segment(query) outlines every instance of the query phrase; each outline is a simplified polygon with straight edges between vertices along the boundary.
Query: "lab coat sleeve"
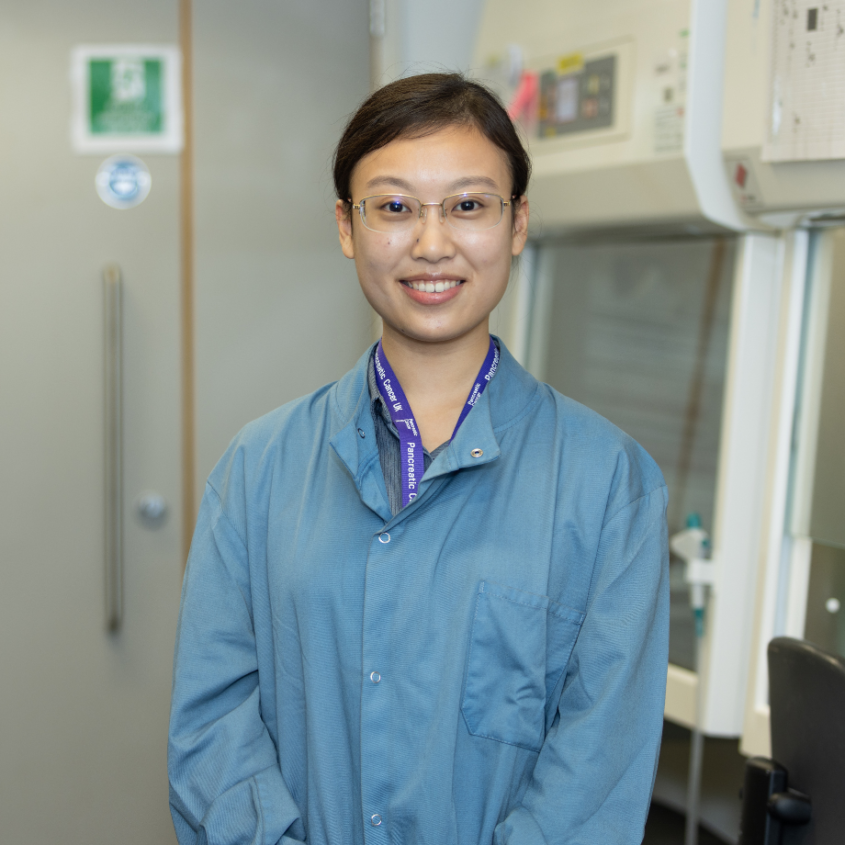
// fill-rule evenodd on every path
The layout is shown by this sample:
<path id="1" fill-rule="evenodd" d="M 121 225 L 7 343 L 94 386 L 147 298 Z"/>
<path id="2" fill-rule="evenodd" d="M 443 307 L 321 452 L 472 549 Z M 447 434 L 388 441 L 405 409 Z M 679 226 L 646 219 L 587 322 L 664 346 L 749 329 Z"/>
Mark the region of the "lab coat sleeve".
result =
<path id="1" fill-rule="evenodd" d="M 556 715 L 539 754 L 530 782 L 520 804 L 495 828 L 494 845 L 640 845 L 653 787 L 661 735 L 667 670 L 669 601 L 667 536 L 665 523 L 666 487 L 662 487 L 630 503 L 606 522 L 601 535 L 584 623 L 571 656 Z"/>
<path id="2" fill-rule="evenodd" d="M 246 547 L 224 512 L 216 492 L 207 485 L 184 580 L 176 647 L 168 754 L 171 812 L 180 845 L 293 845 L 304 838 L 301 815 L 283 779 L 274 743 L 260 715 L 258 669 L 252 615 Z"/>

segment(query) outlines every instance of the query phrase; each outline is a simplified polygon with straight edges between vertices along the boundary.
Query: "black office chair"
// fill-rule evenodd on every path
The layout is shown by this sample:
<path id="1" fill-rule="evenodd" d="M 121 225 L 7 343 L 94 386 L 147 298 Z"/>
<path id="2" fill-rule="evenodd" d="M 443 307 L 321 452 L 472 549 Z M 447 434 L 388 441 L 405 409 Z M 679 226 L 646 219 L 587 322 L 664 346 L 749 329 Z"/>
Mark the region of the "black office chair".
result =
<path id="1" fill-rule="evenodd" d="M 771 640 L 768 649 L 772 759 L 758 757 L 748 760 L 744 781 L 740 845 L 842 845 L 845 841 L 845 660 L 804 641 L 784 637 Z"/>

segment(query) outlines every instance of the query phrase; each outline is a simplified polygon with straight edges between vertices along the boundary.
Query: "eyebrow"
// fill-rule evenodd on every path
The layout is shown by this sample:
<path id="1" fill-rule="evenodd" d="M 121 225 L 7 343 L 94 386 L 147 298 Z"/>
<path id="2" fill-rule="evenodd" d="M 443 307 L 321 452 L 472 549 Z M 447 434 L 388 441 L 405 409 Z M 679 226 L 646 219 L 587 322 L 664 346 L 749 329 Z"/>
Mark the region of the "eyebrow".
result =
<path id="1" fill-rule="evenodd" d="M 499 190 L 497 182 L 488 176 L 468 176 L 457 180 L 451 184 L 450 189 L 456 192 L 460 192 L 470 187 L 479 186 Z M 410 183 L 400 177 L 390 176 L 377 176 L 367 182 L 365 186 L 366 191 L 380 186 L 393 187 L 411 193 L 415 190 Z"/>

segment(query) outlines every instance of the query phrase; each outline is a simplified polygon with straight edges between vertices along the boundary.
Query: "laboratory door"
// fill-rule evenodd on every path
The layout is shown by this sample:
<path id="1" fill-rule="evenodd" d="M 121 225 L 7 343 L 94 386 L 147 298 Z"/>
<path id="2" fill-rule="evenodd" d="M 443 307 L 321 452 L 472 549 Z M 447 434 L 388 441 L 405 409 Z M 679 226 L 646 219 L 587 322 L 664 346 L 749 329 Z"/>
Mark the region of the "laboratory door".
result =
<path id="1" fill-rule="evenodd" d="M 151 173 L 151 192 L 142 204 L 124 211 L 105 206 L 95 191 L 95 173 L 106 155 L 77 155 L 70 144 L 70 53 L 76 45 L 178 44 L 178 0 L 130 2 L 36 0 L 0 6 L 0 497 L 0 840 L 18 845 L 164 845 L 175 842 L 168 806 L 166 743 L 173 649 L 183 568 L 181 381 L 180 156 L 139 152 Z M 329 184 L 330 137 L 340 134 L 344 118 L 368 92 L 367 4 L 332 0 L 287 4 L 194 1 L 194 42 L 197 343 L 197 473 L 189 482 L 196 491 L 228 441 L 247 420 L 344 373 L 369 339 L 370 325 L 351 267 L 337 252 Z M 104 276 L 122 286 L 122 366 L 116 382 L 105 295 Z M 337 307 L 322 315 L 323 343 L 307 376 L 291 365 L 317 323 L 317 305 L 328 296 Z M 122 527 L 122 571 L 105 551 Z M 105 507 L 116 481 L 123 495 L 118 518 Z M 106 451 L 122 429 L 122 468 Z"/>
<path id="2" fill-rule="evenodd" d="M 150 195 L 139 207 L 120 211 L 103 204 L 94 189 L 95 172 L 106 155 L 75 155 L 70 142 L 70 54 L 74 45 L 137 42 L 173 44 L 177 37 L 176 4 L 170 0 L 152 0 L 143 4 L 38 0 L 0 7 L 0 498 L 0 578 L 0 839 L 18 845 L 58 842 L 74 845 L 174 843 L 168 808 L 165 764 L 172 650 L 180 587 L 180 437 L 178 156 L 146 156 L 152 179 Z M 103 274 L 107 266 L 113 283 L 122 277 L 122 397 L 106 420 Z M 105 445 L 118 434 L 122 415 L 122 514 L 106 516 L 106 471 L 119 477 L 120 466 L 106 466 Z M 116 581 L 111 609 L 106 606 L 105 536 L 122 522 L 122 590 Z M 138 511 L 139 496 L 155 492 L 167 511 L 146 522 Z"/>

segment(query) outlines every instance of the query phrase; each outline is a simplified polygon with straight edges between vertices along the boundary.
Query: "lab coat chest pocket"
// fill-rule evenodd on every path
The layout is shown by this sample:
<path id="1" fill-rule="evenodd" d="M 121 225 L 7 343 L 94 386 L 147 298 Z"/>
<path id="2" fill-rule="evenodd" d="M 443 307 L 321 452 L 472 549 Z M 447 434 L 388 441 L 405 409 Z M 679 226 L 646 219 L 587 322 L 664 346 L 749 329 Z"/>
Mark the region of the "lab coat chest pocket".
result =
<path id="1" fill-rule="evenodd" d="M 462 713 L 471 734 L 538 751 L 545 739 L 545 704 L 566 667 L 584 617 L 582 613 L 554 602 L 548 597 L 482 581 L 479 586 L 471 632 Z"/>

